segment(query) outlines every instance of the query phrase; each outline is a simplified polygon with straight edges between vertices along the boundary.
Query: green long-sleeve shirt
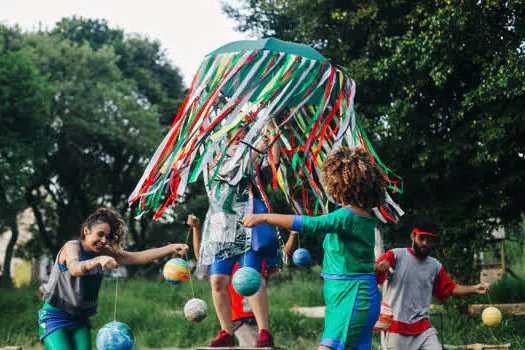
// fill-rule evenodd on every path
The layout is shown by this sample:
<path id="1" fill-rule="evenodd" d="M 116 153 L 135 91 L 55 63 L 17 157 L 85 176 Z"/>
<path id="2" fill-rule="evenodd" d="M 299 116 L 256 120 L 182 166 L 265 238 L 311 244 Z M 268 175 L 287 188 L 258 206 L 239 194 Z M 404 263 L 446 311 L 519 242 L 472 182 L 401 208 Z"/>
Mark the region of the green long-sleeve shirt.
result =
<path id="1" fill-rule="evenodd" d="M 305 234 L 326 234 L 323 244 L 324 251 L 323 268 L 323 275 L 352 276 L 366 274 L 373 274 L 375 235 L 374 231 L 377 220 L 376 217 L 355 215 L 349 207 L 344 207 L 326 215 L 312 217 L 310 216 L 294 216 L 293 225 L 292 229 Z"/>

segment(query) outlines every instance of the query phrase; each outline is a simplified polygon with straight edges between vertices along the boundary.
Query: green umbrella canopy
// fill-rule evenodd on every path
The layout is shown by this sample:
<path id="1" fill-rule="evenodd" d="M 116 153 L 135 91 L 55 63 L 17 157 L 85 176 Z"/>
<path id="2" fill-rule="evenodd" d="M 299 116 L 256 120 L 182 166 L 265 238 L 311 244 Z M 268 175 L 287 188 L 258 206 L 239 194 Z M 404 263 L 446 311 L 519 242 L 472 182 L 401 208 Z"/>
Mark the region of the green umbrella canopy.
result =
<path id="1" fill-rule="evenodd" d="M 330 64 L 324 56 L 310 46 L 304 44 L 289 42 L 273 38 L 255 40 L 245 40 L 237 41 L 226 44 L 205 56 L 208 57 L 222 55 L 222 54 L 247 52 L 259 50 L 258 56 L 262 56 L 262 51 L 270 51 L 288 55 L 290 60 L 295 56 L 315 61 L 315 65 L 319 69 L 323 66 L 330 66 Z M 230 97 L 237 89 L 239 83 L 245 79 L 250 70 L 250 66 L 245 66 L 238 71 L 238 79 L 233 79 L 228 83 L 223 86 L 222 95 Z M 259 81 L 256 91 L 252 98 L 256 98 L 272 79 L 274 76 L 270 75 Z M 318 89 L 310 99 L 309 104 L 317 104 L 323 97 L 324 89 Z M 286 104 L 288 106 L 294 106 L 301 98 L 301 94 L 289 98 Z M 297 74 L 291 79 L 297 82 L 301 74 Z M 265 61 L 270 62 L 272 58 L 268 55 Z"/>
<path id="2" fill-rule="evenodd" d="M 286 53 L 304 57 L 306 58 L 323 62 L 327 62 L 326 58 L 310 46 L 303 44 L 284 41 L 273 38 L 265 38 L 267 39 L 251 40 L 244 40 L 232 42 L 225 45 L 207 55 L 213 55 L 225 53 L 261 50 L 267 50 Z"/>

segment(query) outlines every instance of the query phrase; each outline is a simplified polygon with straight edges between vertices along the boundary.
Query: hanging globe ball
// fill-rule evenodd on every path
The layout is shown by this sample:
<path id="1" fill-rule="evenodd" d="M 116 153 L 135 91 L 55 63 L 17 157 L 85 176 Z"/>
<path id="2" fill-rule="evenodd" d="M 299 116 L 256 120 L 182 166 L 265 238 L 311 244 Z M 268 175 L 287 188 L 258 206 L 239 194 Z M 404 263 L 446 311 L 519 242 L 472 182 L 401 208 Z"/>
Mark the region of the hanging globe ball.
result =
<path id="1" fill-rule="evenodd" d="M 177 285 L 186 282 L 190 277 L 190 270 L 188 265 L 186 261 L 180 258 L 173 258 L 168 261 L 164 266 L 163 271 L 163 275 L 166 280 L 172 284 Z"/>
<path id="2" fill-rule="evenodd" d="M 186 303 L 184 307 L 184 315 L 187 320 L 194 322 L 200 322 L 206 318 L 208 311 L 206 303 L 202 300 L 197 298 L 193 298 Z"/>
<path id="3" fill-rule="evenodd" d="M 243 296 L 250 296 L 255 294 L 259 289 L 261 285 L 261 280 L 260 273 L 256 270 L 250 267 L 243 267 L 236 271 L 232 279 L 232 285 L 235 291 L 239 294 Z"/>
<path id="4" fill-rule="evenodd" d="M 384 302 L 381 302 L 380 313 L 379 317 L 377 321 L 373 328 L 373 331 L 379 332 L 387 330 L 390 326 L 393 321 L 393 312 L 389 305 Z"/>
<path id="5" fill-rule="evenodd" d="M 125 324 L 117 321 L 108 323 L 101 328 L 97 333 L 96 338 L 96 350 L 129 350 L 133 348 L 134 342 L 134 338 L 131 329 Z"/>
<path id="6" fill-rule="evenodd" d="M 502 319 L 502 314 L 501 312 L 498 308 L 490 306 L 483 310 L 482 315 L 482 320 L 484 324 L 490 327 L 495 327 L 499 325 L 501 323 Z"/>
<path id="7" fill-rule="evenodd" d="M 292 256 L 292 260 L 293 262 L 296 266 L 305 267 L 309 267 L 311 263 L 311 258 L 310 254 L 308 250 L 303 248 L 298 248 L 300 249 L 295 250 Z"/>

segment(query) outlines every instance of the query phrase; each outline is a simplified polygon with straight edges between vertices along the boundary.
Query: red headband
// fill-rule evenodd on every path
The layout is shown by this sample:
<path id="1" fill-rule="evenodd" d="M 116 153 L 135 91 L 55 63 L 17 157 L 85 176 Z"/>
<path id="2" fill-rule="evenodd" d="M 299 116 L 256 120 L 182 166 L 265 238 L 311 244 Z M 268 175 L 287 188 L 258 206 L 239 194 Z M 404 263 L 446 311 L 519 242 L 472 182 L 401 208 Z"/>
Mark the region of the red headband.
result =
<path id="1" fill-rule="evenodd" d="M 416 228 L 414 228 L 412 232 L 419 235 L 428 235 L 434 237 L 438 236 L 437 235 L 433 233 L 422 231 L 420 229 Z"/>

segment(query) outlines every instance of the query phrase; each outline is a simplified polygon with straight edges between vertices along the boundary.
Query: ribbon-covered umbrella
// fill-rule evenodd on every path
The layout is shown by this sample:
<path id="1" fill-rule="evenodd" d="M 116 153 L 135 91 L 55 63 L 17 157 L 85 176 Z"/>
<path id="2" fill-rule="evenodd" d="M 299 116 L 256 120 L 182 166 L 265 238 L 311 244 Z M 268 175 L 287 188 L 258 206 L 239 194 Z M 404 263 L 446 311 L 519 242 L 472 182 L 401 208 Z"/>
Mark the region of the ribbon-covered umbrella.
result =
<path id="1" fill-rule="evenodd" d="M 241 128 L 247 131 L 240 145 L 236 147 L 234 158 L 239 161 L 249 157 L 254 145 L 262 138 L 262 130 L 270 123 L 274 125 L 280 145 L 281 159 L 279 166 L 272 169 L 272 187 L 279 187 L 296 213 L 315 215 L 328 212 L 329 198 L 320 183 L 320 167 L 325 157 L 340 146 L 351 148 L 361 146 L 369 150 L 385 171 L 389 190 L 402 193 L 402 180 L 381 161 L 372 147 L 354 110 L 355 82 L 341 69 L 331 64 L 317 51 L 306 45 L 269 38 L 232 42 L 212 52 L 205 57 L 193 79 L 188 93 L 168 133 L 151 159 L 142 177 L 129 198 L 130 202 L 139 201 L 138 214 L 153 211 L 155 219 L 159 217 L 169 205 L 183 202 L 188 184 L 196 181 L 202 173 L 207 185 L 215 179 L 230 145 L 226 140 Z M 381 220 L 389 219 L 395 221 L 403 212 L 387 194 L 385 205 L 374 211 Z M 244 162 L 229 184 L 235 185 L 245 177 L 248 162 Z M 264 186 L 259 187 L 267 203 Z"/>

